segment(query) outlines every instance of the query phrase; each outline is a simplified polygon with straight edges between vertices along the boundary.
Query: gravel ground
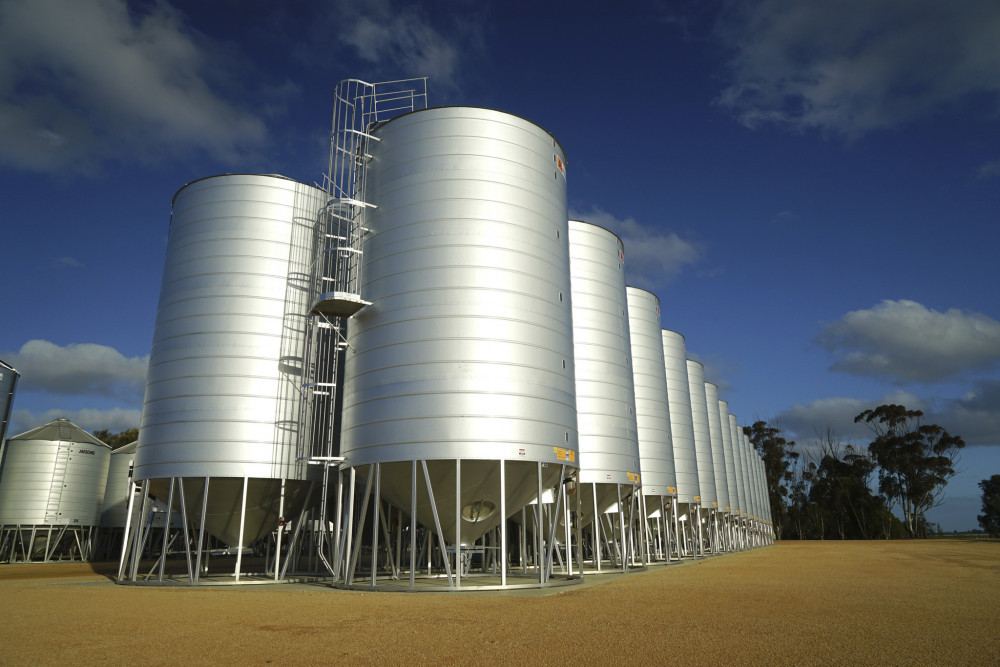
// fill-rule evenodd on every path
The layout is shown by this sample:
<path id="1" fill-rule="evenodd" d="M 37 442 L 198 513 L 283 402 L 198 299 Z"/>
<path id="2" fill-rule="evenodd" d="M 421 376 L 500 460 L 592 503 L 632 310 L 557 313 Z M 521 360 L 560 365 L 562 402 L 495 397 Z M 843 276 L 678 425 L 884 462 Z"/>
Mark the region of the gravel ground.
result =
<path id="1" fill-rule="evenodd" d="M 373 663 L 556 664 L 571 661 L 587 664 L 941 664 L 1000 665 L 1000 542 L 935 540 L 886 542 L 784 542 L 771 547 L 623 576 L 603 575 L 600 582 L 530 594 L 478 593 L 369 593 L 338 591 L 319 585 L 221 587 L 196 589 L 117 586 L 108 581 L 106 564 L 0 565 L 0 665 L 161 664 Z"/>

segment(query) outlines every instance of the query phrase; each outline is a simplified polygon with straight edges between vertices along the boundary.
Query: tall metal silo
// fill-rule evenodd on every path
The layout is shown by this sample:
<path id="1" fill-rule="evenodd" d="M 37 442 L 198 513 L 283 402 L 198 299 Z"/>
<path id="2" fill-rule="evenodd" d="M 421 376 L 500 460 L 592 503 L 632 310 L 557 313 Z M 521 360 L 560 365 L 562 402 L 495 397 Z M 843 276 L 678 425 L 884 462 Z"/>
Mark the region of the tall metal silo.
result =
<path id="1" fill-rule="evenodd" d="M 713 465 L 713 472 L 715 484 L 717 501 L 714 510 L 714 516 L 713 527 L 716 534 L 716 550 L 728 550 L 724 540 L 724 534 L 726 515 L 729 502 L 724 453 L 722 438 L 723 434 L 718 409 L 718 386 L 713 383 L 705 382 L 706 401 Z"/>
<path id="2" fill-rule="evenodd" d="M 574 477 L 578 448 L 564 150 L 550 134 L 527 120 L 495 110 L 461 107 L 416 110 L 370 128 L 369 159 L 363 197 L 367 210 L 361 292 L 371 304 L 351 318 L 344 377 L 341 486 L 348 488 L 337 565 L 344 585 L 360 586 L 355 580 L 368 504 L 374 507 L 366 544 L 398 576 L 405 563 L 382 549 L 386 535 L 378 529 L 387 502 L 410 517 L 408 534 L 395 539 L 408 541 L 410 585 L 415 585 L 417 551 L 436 554 L 451 587 L 460 586 L 466 557 L 480 538 L 497 535 L 499 586 L 509 585 L 507 519 L 550 489 L 556 493 L 548 527 L 535 529 L 536 585 L 549 583 L 557 518 L 566 507 L 566 480 Z M 378 566 L 370 558 L 370 586 L 377 586 Z M 361 476 L 367 488 L 358 502 L 353 491 Z M 419 527 L 431 528 L 423 547 L 418 542 Z"/>
<path id="3" fill-rule="evenodd" d="M 3 447 L 6 439 L 12 411 L 15 392 L 19 374 L 17 370 L 0 360 L 0 460 L 2 460 Z"/>
<path id="4" fill-rule="evenodd" d="M 0 558 L 10 561 L 90 560 L 103 502 L 111 448 L 67 419 L 57 420 L 10 438 L 5 448 L 0 483 Z"/>
<path id="5" fill-rule="evenodd" d="M 692 420 L 695 443 L 702 515 L 699 527 L 701 539 L 706 540 L 713 552 L 717 549 L 716 534 L 713 529 L 715 518 L 715 511 L 718 506 L 715 484 L 714 465 L 709 427 L 703 364 L 690 359 L 686 361 L 692 410 Z"/>
<path id="6" fill-rule="evenodd" d="M 735 523 L 737 496 L 735 474 L 735 465 L 733 449 L 733 436 L 732 431 L 733 425 L 730 421 L 730 416 L 728 402 L 720 399 L 718 403 L 719 409 L 720 424 L 722 433 L 723 457 L 726 473 L 727 502 L 723 508 L 725 512 L 726 534 L 730 551 L 738 549 L 735 531 Z"/>
<path id="7" fill-rule="evenodd" d="M 665 377 L 667 386 L 672 445 L 677 485 L 678 520 L 682 523 L 681 549 L 684 555 L 704 555 L 698 531 L 701 524 L 701 500 L 689 381 L 686 359 L 685 341 L 682 334 L 665 329 L 660 331 L 664 355 Z"/>
<path id="8" fill-rule="evenodd" d="M 751 545 L 757 547 L 757 533 L 755 523 L 756 493 L 754 485 L 752 481 L 752 472 L 753 458 L 756 454 L 747 435 L 743 433 L 743 465 L 742 469 L 744 486 L 746 499 L 746 513 L 747 529 L 751 539 Z"/>
<path id="9" fill-rule="evenodd" d="M 195 544 L 196 556 L 188 552 L 188 578 L 198 582 L 206 533 L 238 549 L 234 577 L 240 578 L 243 548 L 270 534 L 287 517 L 297 519 L 305 507 L 312 487 L 303 461 L 297 460 L 309 447 L 298 437 L 305 321 L 310 309 L 315 231 L 327 201 L 321 189 L 280 176 L 235 174 L 204 178 L 185 185 L 174 197 L 164 270 L 150 359 L 133 479 L 144 486 L 140 499 L 151 493 L 185 518 L 183 544 Z M 127 579 L 136 581 L 140 530 L 127 544 L 133 556 Z"/>
<path id="10" fill-rule="evenodd" d="M 661 329 L 660 303 L 657 296 L 645 290 L 628 286 L 627 295 L 639 447 L 642 488 L 647 517 L 652 520 L 652 557 L 657 560 L 670 560 L 671 544 L 677 545 L 679 527 L 676 518 L 677 483 L 674 464 Z"/>
<path id="11" fill-rule="evenodd" d="M 737 424 L 735 432 L 736 438 L 734 452 L 735 456 L 737 487 L 739 502 L 739 523 L 740 531 L 745 548 L 750 548 L 749 537 L 749 513 L 748 509 L 749 491 L 746 480 L 747 453 L 746 440 L 741 427 Z"/>
<path id="12" fill-rule="evenodd" d="M 741 460 L 742 444 L 742 430 L 738 423 L 735 415 L 729 414 L 730 429 L 732 441 L 733 475 L 733 491 L 731 495 L 731 502 L 735 536 L 738 549 L 747 549 L 743 517 L 744 500 L 742 494 Z"/>
<path id="13" fill-rule="evenodd" d="M 570 273 L 579 454 L 579 479 L 583 526 L 596 519 L 589 536 L 590 555 L 596 569 L 601 570 L 602 540 L 614 545 L 608 555 L 617 567 L 627 568 L 636 555 L 633 545 L 642 539 L 630 530 L 638 517 L 635 504 L 641 504 L 639 450 L 627 295 L 624 274 L 624 248 L 620 239 L 609 230 L 581 221 L 569 220 Z"/>

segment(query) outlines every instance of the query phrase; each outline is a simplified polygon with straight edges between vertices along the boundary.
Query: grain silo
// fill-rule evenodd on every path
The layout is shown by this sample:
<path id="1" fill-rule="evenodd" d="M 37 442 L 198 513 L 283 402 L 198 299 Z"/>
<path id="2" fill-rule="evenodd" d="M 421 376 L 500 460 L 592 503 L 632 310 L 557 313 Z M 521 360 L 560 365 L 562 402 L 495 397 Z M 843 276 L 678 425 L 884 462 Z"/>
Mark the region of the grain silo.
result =
<path id="1" fill-rule="evenodd" d="M 540 511 L 532 546 L 517 544 L 522 565 L 527 548 L 537 555 L 530 585 L 549 584 L 559 521 L 566 508 L 567 484 L 574 478 L 578 452 L 564 150 L 548 132 L 525 119 L 490 109 L 446 106 L 407 113 L 370 128 L 364 150 L 370 157 L 361 198 L 367 208 L 363 274 L 358 288 L 370 304 L 351 318 L 344 374 L 341 452 L 345 459 L 338 485 L 348 489 L 340 520 L 344 525 L 335 566 L 343 586 L 377 587 L 380 572 L 416 586 L 418 552 L 422 571 L 442 572 L 449 587 L 460 587 L 470 561 L 488 553 L 500 586 L 508 586 L 512 548 L 507 519 L 550 491 L 555 502 L 546 522 Z M 367 582 L 361 585 L 358 566 L 363 544 L 368 555 Z M 383 528 L 387 511 L 399 519 L 395 536 Z"/>
<path id="2" fill-rule="evenodd" d="M 724 452 L 722 439 L 723 433 L 718 408 L 718 386 L 713 383 L 705 382 L 706 401 L 713 465 L 713 470 L 717 501 L 714 507 L 714 519 L 713 524 L 716 540 L 716 550 L 728 550 L 725 540 L 726 516 L 729 501 Z"/>
<path id="3" fill-rule="evenodd" d="M 111 448 L 67 419 L 58 419 L 47 424 L 10 438 L 5 448 L 0 479 L 0 554 L 7 561 L 90 560 L 105 490 Z"/>
<path id="4" fill-rule="evenodd" d="M 5 442 L 9 425 L 19 373 L 12 367 L 0 360 L 0 460 L 2 460 L 3 447 Z"/>
<path id="5" fill-rule="evenodd" d="M 694 436 L 702 513 L 701 522 L 698 527 L 700 537 L 707 542 L 713 554 L 717 550 L 716 534 L 714 530 L 715 512 L 718 504 L 715 486 L 715 477 L 707 407 L 703 363 L 688 359 L 687 366 L 692 414 L 693 432 Z"/>
<path id="6" fill-rule="evenodd" d="M 651 560 L 670 561 L 671 542 L 676 549 L 679 530 L 676 511 L 677 485 L 674 463 L 661 328 L 660 302 L 655 294 L 633 287 L 628 287 L 627 292 L 639 451 L 645 514 L 653 524 L 648 530 Z"/>
<path id="7" fill-rule="evenodd" d="M 746 457 L 747 453 L 745 437 L 741 426 L 737 423 L 734 432 L 735 436 L 734 455 L 739 514 L 739 529 L 744 548 L 750 548 L 748 518 L 748 489 L 746 483 Z M 731 422 L 731 424 L 735 422 L 735 417 Z"/>
<path id="8" fill-rule="evenodd" d="M 730 413 L 728 419 L 730 424 L 731 446 L 730 452 L 732 461 L 730 492 L 731 511 L 736 549 L 746 549 L 746 537 L 743 528 L 742 500 L 740 491 L 742 484 L 740 476 L 740 453 L 742 438 L 742 431 L 737 422 L 736 416 Z M 727 472 L 730 462 L 727 457 Z"/>
<path id="9" fill-rule="evenodd" d="M 605 555 L 614 567 L 627 568 L 637 555 L 635 546 L 642 536 L 631 531 L 641 511 L 639 456 L 628 310 L 624 272 L 624 248 L 620 239 L 607 229 L 572 219 L 569 223 L 570 272 L 579 453 L 579 489 L 582 506 L 581 522 L 585 526 L 593 521 L 584 548 L 589 547 L 589 560 L 598 571 L 602 569 L 601 561 Z M 602 548 L 602 542 L 610 545 L 607 554 Z"/>
<path id="10" fill-rule="evenodd" d="M 234 578 L 240 581 L 243 548 L 270 534 L 282 521 L 299 519 L 312 489 L 304 461 L 296 460 L 309 451 L 299 436 L 300 400 L 305 321 L 311 305 L 314 236 L 327 199 L 323 190 L 281 176 L 232 174 L 201 179 L 180 188 L 174 199 L 133 477 L 143 488 L 139 501 L 153 495 L 184 518 L 185 544 L 193 544 L 195 553 L 187 552 L 189 581 L 199 581 L 206 533 L 237 549 Z M 136 582 L 141 531 L 133 530 L 126 547 L 134 555 L 126 579 Z M 150 512 L 139 509 L 143 521 Z"/>
<path id="11" fill-rule="evenodd" d="M 736 525 L 735 521 L 737 498 L 735 474 L 735 465 L 733 449 L 733 431 L 735 420 L 731 423 L 728 402 L 720 399 L 718 403 L 719 409 L 720 424 L 722 432 L 723 457 L 726 473 L 727 504 L 719 509 L 725 511 L 726 535 L 729 550 L 734 550 L 738 548 L 735 529 Z"/>
<path id="12" fill-rule="evenodd" d="M 668 330 L 661 330 L 661 340 L 664 352 L 664 362 L 668 396 L 668 409 L 671 428 L 672 446 L 677 484 L 678 521 L 681 525 L 681 548 L 683 555 L 704 555 L 699 532 L 701 521 L 701 501 L 695 441 L 684 337 L 679 333 Z"/>

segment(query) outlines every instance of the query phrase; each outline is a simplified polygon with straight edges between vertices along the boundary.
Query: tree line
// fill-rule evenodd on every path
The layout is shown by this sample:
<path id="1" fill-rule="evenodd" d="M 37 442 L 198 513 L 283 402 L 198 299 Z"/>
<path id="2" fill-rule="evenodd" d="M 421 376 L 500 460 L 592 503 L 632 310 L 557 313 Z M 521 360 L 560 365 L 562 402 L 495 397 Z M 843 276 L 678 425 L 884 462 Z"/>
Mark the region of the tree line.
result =
<path id="1" fill-rule="evenodd" d="M 817 451 L 805 458 L 795 449 L 795 442 L 784 439 L 779 428 L 764 421 L 759 421 L 743 429 L 764 460 L 773 521 L 777 539 L 880 539 L 926 537 L 931 528 L 925 513 L 940 504 L 945 486 L 953 476 L 964 441 L 938 425 L 923 423 L 921 411 L 891 404 L 864 411 L 855 417 L 855 423 L 864 424 L 873 435 L 868 447 L 841 443 L 830 430 L 820 436 Z M 995 477 L 1000 489 L 1000 476 Z"/>

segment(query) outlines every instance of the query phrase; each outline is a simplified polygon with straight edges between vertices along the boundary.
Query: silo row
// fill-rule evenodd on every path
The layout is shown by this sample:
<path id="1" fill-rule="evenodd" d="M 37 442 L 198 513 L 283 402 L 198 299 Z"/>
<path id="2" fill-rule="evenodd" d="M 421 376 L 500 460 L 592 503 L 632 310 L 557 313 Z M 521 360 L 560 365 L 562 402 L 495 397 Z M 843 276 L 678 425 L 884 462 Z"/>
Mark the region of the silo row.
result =
<path id="1" fill-rule="evenodd" d="M 163 581 L 167 552 L 184 553 L 189 583 L 207 574 L 210 538 L 237 548 L 236 568 L 224 576 L 282 578 L 289 571 L 327 570 L 339 586 L 376 589 L 537 585 L 578 581 L 584 570 L 621 569 L 750 546 L 757 471 L 746 440 L 695 362 L 686 359 L 683 336 L 661 329 L 659 300 L 651 293 L 624 286 L 625 247 L 612 232 L 567 217 L 565 152 L 547 131 L 519 117 L 486 109 L 451 107 L 413 111 L 385 121 L 370 115 L 347 154 L 351 187 L 322 190 L 275 176 L 231 175 L 203 179 L 183 187 L 175 197 L 140 434 L 126 505 L 127 532 L 119 580 L 140 582 L 139 562 L 151 540 L 160 540 L 157 580 Z M 264 544 L 262 560 L 241 566 L 244 548 Z M 160 535 L 150 538 L 156 499 L 165 517 Z M 366 104 L 367 94 L 353 98 L 355 110 Z"/>
<path id="2" fill-rule="evenodd" d="M 312 529 L 317 553 L 338 584 L 357 588 L 414 587 L 426 574 L 459 589 L 473 576 L 497 586 L 546 585 L 554 577 L 571 580 L 584 570 L 622 569 L 730 548 L 734 540 L 721 537 L 739 523 L 720 516 L 717 482 L 728 481 L 717 396 L 708 397 L 700 363 L 686 361 L 682 337 L 661 330 L 658 298 L 625 285 L 623 243 L 608 230 L 566 217 L 566 155 L 551 134 L 522 118 L 486 109 L 451 107 L 415 111 L 365 126 L 365 141 L 351 149 L 355 188 L 295 196 L 309 205 L 259 214 L 274 236 L 241 248 L 240 217 L 258 217 L 254 205 L 275 177 L 216 177 L 187 186 L 177 195 L 134 478 L 200 530 L 245 546 L 269 531 L 274 555 L 290 522 L 292 546 Z M 351 258 L 358 273 L 345 293 L 327 289 L 336 305 L 317 307 L 302 260 L 322 253 Z M 326 422 L 336 434 L 337 455 L 318 456 L 308 433 L 318 430 L 315 415 L 278 427 L 276 415 L 304 414 L 316 394 L 332 394 Z M 274 247 L 289 253 L 284 264 L 272 252 L 273 285 L 222 291 L 228 273 L 244 274 Z M 234 398 L 262 383 L 269 381 L 256 409 L 241 414 L 204 400 L 213 390 Z M 364 234 L 308 234 L 297 227 L 323 228 L 328 214 Z M 326 358 L 316 352 L 316 331 L 324 328 L 340 336 Z M 305 522 L 287 509 L 296 488 L 301 510 L 319 506 L 319 520 Z M 210 500 L 183 505 L 183 498 L 210 497 L 206 489 L 224 489 L 230 507 Z M 342 365 L 328 383 L 307 382 L 326 363 Z M 228 366 L 247 353 L 262 364 L 251 373 Z M 217 255 L 229 262 L 206 276 L 199 262 Z M 183 533 L 198 559 L 202 537 L 186 525 Z M 269 348 L 259 341 L 260 326 L 282 320 L 282 330 L 267 330 Z M 220 355 L 211 332 L 240 346 Z M 349 315 L 335 303 L 367 304 Z M 277 557 L 265 564 L 265 573 L 278 577 Z M 201 408 L 204 419 L 184 419 L 186 411 Z M 274 511 L 279 481 L 285 509 Z M 300 404 L 288 384 L 299 378 Z M 253 522 L 244 503 L 257 501 Z M 216 507 L 215 521 L 197 514 Z"/>

